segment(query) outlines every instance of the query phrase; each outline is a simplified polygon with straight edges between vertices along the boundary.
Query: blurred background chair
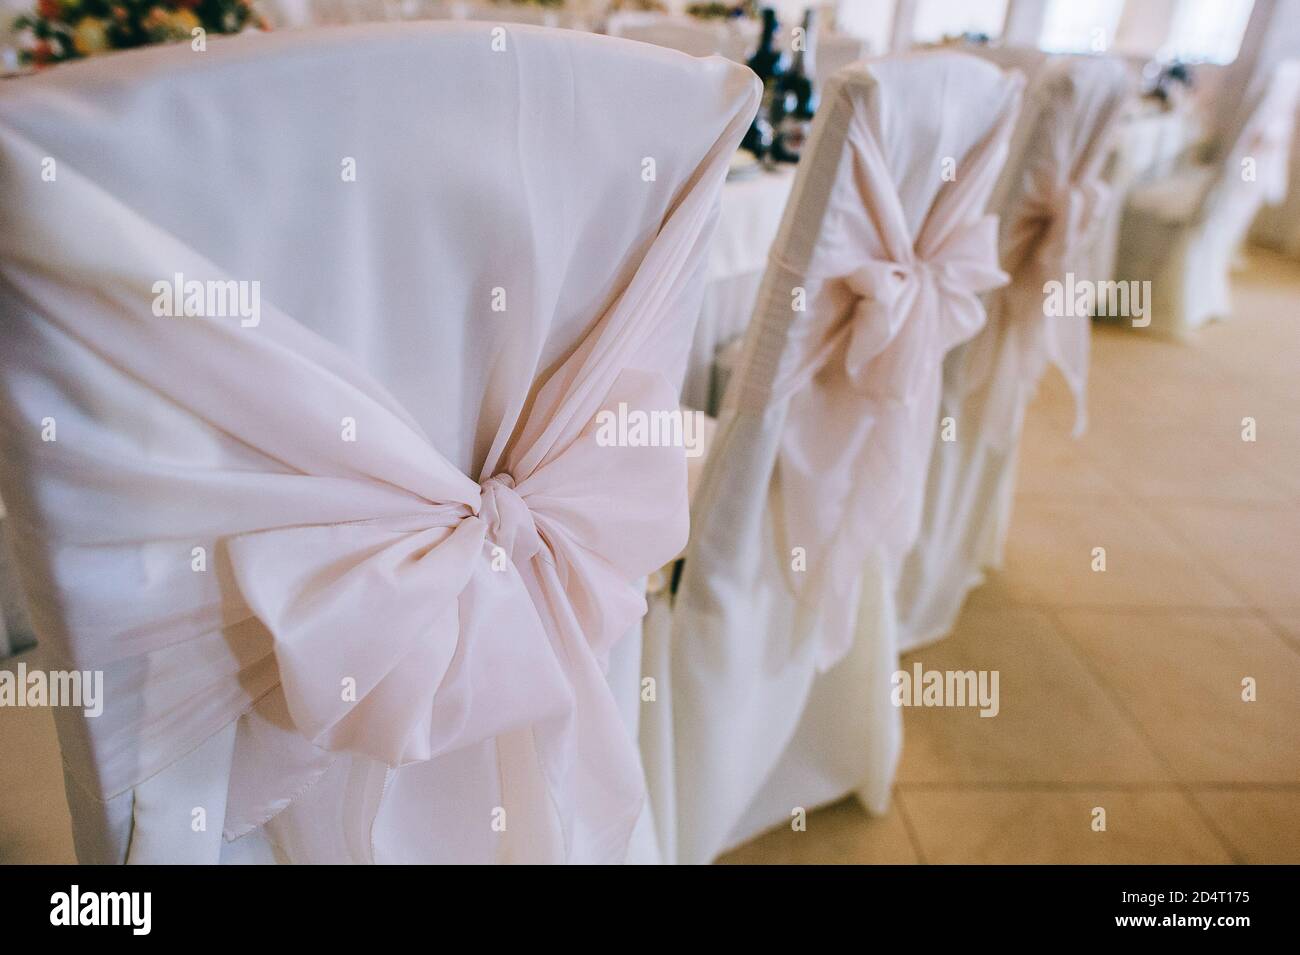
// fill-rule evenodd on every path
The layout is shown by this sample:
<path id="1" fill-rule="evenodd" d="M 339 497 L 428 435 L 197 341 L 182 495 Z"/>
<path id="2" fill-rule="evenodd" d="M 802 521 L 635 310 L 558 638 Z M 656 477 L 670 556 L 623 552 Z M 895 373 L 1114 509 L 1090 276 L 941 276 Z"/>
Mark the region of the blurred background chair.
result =
<path id="1" fill-rule="evenodd" d="M 1257 79 L 1238 109 L 1197 153 L 1190 156 L 1168 175 L 1130 192 L 1122 224 L 1116 272 L 1117 279 L 1151 283 L 1151 332 L 1168 336 L 1180 336 L 1212 319 L 1230 317 L 1229 274 L 1239 248 L 1261 206 L 1281 204 L 1286 198 L 1289 161 L 1300 85 L 1300 62 L 1292 59 Z"/>

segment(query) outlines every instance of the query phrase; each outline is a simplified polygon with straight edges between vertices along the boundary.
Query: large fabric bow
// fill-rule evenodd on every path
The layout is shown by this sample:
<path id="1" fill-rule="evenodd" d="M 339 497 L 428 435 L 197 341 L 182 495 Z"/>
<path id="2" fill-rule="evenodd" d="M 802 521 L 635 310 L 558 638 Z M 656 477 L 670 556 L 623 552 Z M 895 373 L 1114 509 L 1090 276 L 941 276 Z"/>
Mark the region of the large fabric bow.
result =
<path id="1" fill-rule="evenodd" d="M 569 711 L 574 688 L 536 606 L 573 621 L 597 663 L 603 663 L 611 646 L 644 611 L 644 594 L 631 582 L 671 559 L 686 542 L 686 516 L 663 502 L 684 499 L 685 466 L 681 448 L 603 446 L 592 424 L 577 440 L 532 470 L 505 471 L 487 478 L 462 501 L 426 501 L 411 491 L 411 516 L 273 529 L 236 537 L 228 546 L 234 573 L 244 599 L 271 632 L 288 711 L 301 732 L 321 748 L 359 753 L 396 767 L 429 758 Z M 640 409 L 676 407 L 671 390 L 661 375 L 624 373 L 612 399 Z"/>
<path id="2" fill-rule="evenodd" d="M 855 389 L 885 401 L 908 403 L 923 386 L 925 370 L 941 363 L 948 349 L 976 333 L 985 322 L 984 309 L 977 295 L 1006 283 L 1007 277 L 997 262 L 997 217 L 985 216 L 955 230 L 926 257 L 913 252 L 901 261 L 871 260 L 846 277 L 847 286 L 860 297 L 852 314 L 844 368 Z"/>

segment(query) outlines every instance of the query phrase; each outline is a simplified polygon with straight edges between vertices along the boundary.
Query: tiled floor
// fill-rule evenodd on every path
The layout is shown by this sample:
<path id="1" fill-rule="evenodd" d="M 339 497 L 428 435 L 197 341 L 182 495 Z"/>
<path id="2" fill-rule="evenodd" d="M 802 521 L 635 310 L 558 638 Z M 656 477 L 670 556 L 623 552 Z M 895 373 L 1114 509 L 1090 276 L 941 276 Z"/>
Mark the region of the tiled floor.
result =
<path id="1" fill-rule="evenodd" d="M 1059 377 L 1047 380 L 1029 415 L 1005 568 L 973 595 L 953 636 L 904 660 L 920 660 L 927 669 L 999 669 L 1002 711 L 992 720 L 963 709 L 913 708 L 905 712 L 904 752 L 891 815 L 873 820 L 849 800 L 808 816 L 806 833 L 771 832 L 727 856 L 735 862 L 1106 862 L 1129 863 L 1300 862 L 1300 265 L 1257 251 L 1235 284 L 1236 320 L 1204 329 L 1185 345 L 1142 339 L 1121 328 L 1096 329 L 1087 435 L 1077 443 L 1068 437 L 1073 408 Z M 1107 571 L 1095 574 L 1089 563 L 1093 546 L 1106 547 Z M 1244 417 L 1256 419 L 1257 441 L 1241 440 Z M 1243 681 L 1254 680 L 1255 701 L 1243 701 Z M 1094 831 L 1095 810 L 1105 809 L 1105 831 Z"/>
<path id="2" fill-rule="evenodd" d="M 1300 265 L 1258 253 L 1237 284 L 1238 318 L 1179 345 L 1141 339 L 1120 329 L 1099 329 L 1095 338 L 1089 432 L 1079 443 L 1068 440 L 1071 406 L 1059 379 L 1050 378 L 1031 412 L 1021 458 L 1020 490 L 1004 569 L 973 595 L 954 635 L 914 656 L 929 669 L 999 669 L 1002 710 L 993 720 L 959 709 L 909 709 L 894 809 L 874 820 L 848 800 L 809 815 L 807 832 L 775 831 L 728 855 L 729 862 L 1300 862 L 1300 340 Z M 0 861 L 73 861 L 50 711 L 3 709 L 0 717 Z M 1092 547 L 1107 547 L 1107 572 L 1090 571 Z M 1256 418 L 1258 441 L 1240 441 L 1241 418 Z M 1241 700 L 1245 679 L 1254 680 L 1256 701 Z M 1105 831 L 1093 830 L 1098 809 L 1105 811 Z"/>

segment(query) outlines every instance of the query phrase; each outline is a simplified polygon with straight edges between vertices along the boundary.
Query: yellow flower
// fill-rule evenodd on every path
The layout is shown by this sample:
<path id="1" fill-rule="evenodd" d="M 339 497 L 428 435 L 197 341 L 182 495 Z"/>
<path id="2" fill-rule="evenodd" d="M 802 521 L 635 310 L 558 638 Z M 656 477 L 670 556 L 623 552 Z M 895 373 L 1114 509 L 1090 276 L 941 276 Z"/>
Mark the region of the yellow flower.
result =
<path id="1" fill-rule="evenodd" d="M 75 26 L 72 37 L 74 47 L 81 56 L 89 56 L 108 49 L 110 44 L 108 38 L 106 29 L 107 25 L 104 20 L 94 17 L 84 17 Z"/>
<path id="2" fill-rule="evenodd" d="M 191 10 L 182 8 L 177 10 L 172 14 L 171 21 L 180 36 L 190 37 L 193 29 L 201 26 L 201 22 Z"/>

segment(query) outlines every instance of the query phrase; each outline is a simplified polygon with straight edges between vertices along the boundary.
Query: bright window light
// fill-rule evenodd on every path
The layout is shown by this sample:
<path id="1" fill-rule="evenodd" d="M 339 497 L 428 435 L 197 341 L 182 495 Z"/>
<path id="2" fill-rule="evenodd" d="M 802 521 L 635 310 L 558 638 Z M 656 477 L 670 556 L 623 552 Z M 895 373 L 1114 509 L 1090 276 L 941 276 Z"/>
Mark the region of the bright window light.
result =
<path id="1" fill-rule="evenodd" d="M 1125 0 L 1049 0 L 1039 44 L 1040 48 L 1048 52 L 1069 53 L 1099 53 L 1109 49 L 1114 39 L 1123 9 Z"/>
<path id="2" fill-rule="evenodd" d="M 939 41 L 946 37 L 968 33 L 985 34 L 992 38 L 1000 36 L 1003 30 L 1008 0 L 919 0 L 916 6 L 913 24 L 913 41 L 919 43 L 930 43 Z"/>
<path id="3" fill-rule="evenodd" d="M 1254 0 L 1181 0 L 1176 10 L 1169 36 L 1159 52 L 1159 59 L 1226 64 L 1235 60 L 1253 8 Z"/>

